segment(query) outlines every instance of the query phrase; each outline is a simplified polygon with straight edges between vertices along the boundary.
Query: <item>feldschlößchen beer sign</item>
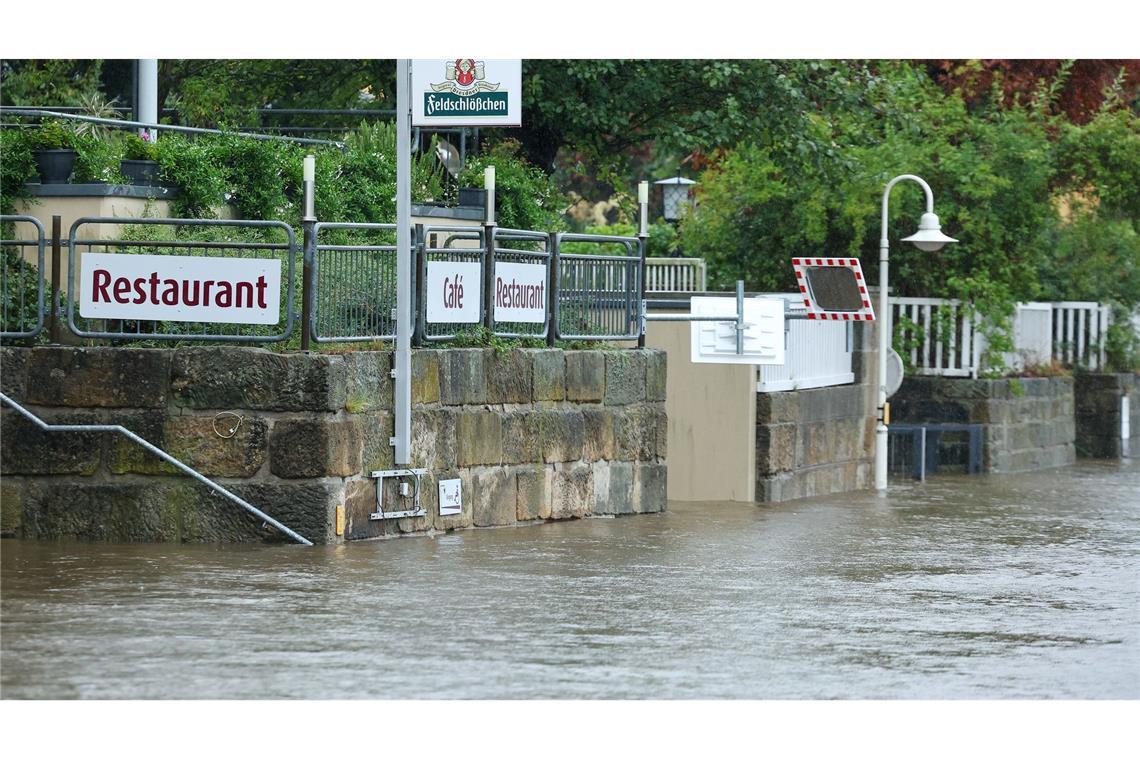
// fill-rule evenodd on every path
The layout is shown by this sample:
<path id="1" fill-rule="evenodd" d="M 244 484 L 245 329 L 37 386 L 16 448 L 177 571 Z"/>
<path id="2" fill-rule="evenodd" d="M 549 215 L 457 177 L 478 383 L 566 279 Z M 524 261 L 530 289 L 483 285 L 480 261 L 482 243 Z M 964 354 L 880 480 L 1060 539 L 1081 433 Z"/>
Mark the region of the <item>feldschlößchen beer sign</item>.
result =
<path id="1" fill-rule="evenodd" d="M 445 126 L 521 126 L 521 60 L 509 60 L 459 58 L 444 60 L 412 60 L 412 124 L 418 127 Z"/>

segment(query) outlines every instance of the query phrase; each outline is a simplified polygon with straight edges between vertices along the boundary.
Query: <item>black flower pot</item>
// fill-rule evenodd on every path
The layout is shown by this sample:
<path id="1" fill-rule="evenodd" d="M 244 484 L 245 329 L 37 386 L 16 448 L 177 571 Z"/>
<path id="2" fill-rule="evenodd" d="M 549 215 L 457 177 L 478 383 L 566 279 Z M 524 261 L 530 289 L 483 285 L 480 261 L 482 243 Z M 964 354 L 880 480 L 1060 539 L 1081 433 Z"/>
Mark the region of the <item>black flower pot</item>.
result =
<path id="1" fill-rule="evenodd" d="M 487 190 L 479 188 L 459 188 L 458 195 L 458 205 L 462 207 L 476 207 L 485 208 L 487 197 Z"/>
<path id="2" fill-rule="evenodd" d="M 74 150 L 68 149 L 33 150 L 33 156 L 42 184 L 60 184 L 67 183 L 73 169 L 78 153 Z"/>
<path id="3" fill-rule="evenodd" d="M 158 162 L 146 160 L 131 160 L 123 159 L 121 163 L 121 171 L 130 184 L 134 185 L 155 187 L 159 185 L 159 166 Z"/>

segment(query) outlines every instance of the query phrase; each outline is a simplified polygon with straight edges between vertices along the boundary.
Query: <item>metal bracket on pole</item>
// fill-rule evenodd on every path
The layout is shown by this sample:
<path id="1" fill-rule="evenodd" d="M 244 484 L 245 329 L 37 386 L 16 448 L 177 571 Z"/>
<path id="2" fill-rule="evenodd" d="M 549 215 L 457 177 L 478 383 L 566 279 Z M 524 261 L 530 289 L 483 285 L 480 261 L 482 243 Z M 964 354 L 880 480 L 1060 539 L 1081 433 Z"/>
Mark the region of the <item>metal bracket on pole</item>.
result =
<path id="1" fill-rule="evenodd" d="M 419 517 L 428 515 L 425 509 L 421 505 L 421 491 L 422 477 L 427 474 L 427 469 L 394 469 L 396 470 L 373 471 L 370 476 L 376 479 L 376 512 L 370 513 L 369 519 L 373 521 L 409 517 Z M 399 495 L 403 498 L 413 497 L 413 507 L 409 509 L 385 512 L 383 508 L 383 485 L 385 478 L 415 478 L 414 494 L 407 494 L 407 483 L 399 483 Z"/>

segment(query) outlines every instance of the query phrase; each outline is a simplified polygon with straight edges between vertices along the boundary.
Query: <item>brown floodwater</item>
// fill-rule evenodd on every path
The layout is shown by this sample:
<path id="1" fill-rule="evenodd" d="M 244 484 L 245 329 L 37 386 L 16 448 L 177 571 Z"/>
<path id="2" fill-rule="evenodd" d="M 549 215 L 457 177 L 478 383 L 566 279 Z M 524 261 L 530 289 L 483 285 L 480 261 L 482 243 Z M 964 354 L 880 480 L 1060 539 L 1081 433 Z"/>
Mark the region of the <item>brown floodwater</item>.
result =
<path id="1" fill-rule="evenodd" d="M 885 499 L 865 492 L 772 505 L 671 503 L 664 515 L 595 519 L 320 547 L 42 543 L 10 539 L 0 542 L 0 692 L 3 698 L 793 698 L 1071 698 L 1140 698 L 1140 459 L 1121 464 L 1093 462 L 1027 476 L 946 476 L 920 484 L 898 479 Z"/>

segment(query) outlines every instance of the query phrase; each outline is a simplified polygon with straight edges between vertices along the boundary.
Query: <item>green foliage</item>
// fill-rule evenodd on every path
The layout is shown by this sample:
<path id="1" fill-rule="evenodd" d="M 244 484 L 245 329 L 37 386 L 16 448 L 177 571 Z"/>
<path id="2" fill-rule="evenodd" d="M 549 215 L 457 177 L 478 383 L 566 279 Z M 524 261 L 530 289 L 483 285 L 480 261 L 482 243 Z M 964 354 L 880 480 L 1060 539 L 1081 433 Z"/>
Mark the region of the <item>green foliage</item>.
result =
<path id="1" fill-rule="evenodd" d="M 165 180 L 179 187 L 179 195 L 172 201 L 173 215 L 180 218 L 215 218 L 214 209 L 223 204 L 227 185 L 225 177 L 213 154 L 211 141 L 205 140 L 192 141 L 176 134 L 164 135 L 156 144 L 161 173 Z"/>
<path id="2" fill-rule="evenodd" d="M 70 125 L 58 120 L 46 121 L 37 129 L 29 130 L 27 137 L 29 147 L 33 150 L 47 150 L 74 149 L 76 141 L 76 130 Z"/>
<path id="3" fill-rule="evenodd" d="M 0 255 L 2 262 L 0 266 L 0 289 L 4 293 L 5 301 L 0 306 L 3 312 L 4 330 L 25 331 L 32 329 L 37 322 L 39 274 L 35 265 L 22 260 L 17 248 L 5 246 Z M 45 305 L 50 297 L 50 287 L 45 287 Z M 3 234 L 7 236 L 10 232 L 6 229 Z"/>
<path id="4" fill-rule="evenodd" d="M 681 240 L 685 251 L 708 259 L 710 287 L 723 287 L 740 277 L 752 290 L 792 290 L 791 257 L 846 254 L 874 262 L 878 247 L 882 191 L 887 181 L 898 174 L 918 174 L 931 184 L 944 231 L 962 241 L 931 254 L 900 243 L 924 210 L 924 194 L 909 181 L 896 186 L 889 203 L 890 285 L 895 295 L 956 298 L 971 302 L 990 346 L 982 362 L 993 372 L 1001 372 L 1001 354 L 1012 349 L 1009 333 L 1014 302 L 1039 299 L 1140 301 L 1140 247 L 1135 226 L 1140 214 L 1140 132 L 1136 115 L 1126 110 L 1106 111 L 1081 128 L 1049 115 L 1049 105 L 1067 69 L 1027 99 L 1028 105 L 1003 108 L 982 103 L 965 104 L 957 94 L 945 94 L 911 67 L 882 65 L 867 97 L 877 111 L 874 119 L 844 102 L 806 117 L 804 138 L 791 146 L 771 142 L 761 135 L 736 145 L 700 177 L 698 210 L 682 222 Z M 866 267 L 872 284 L 877 278 L 876 267 Z"/>
<path id="5" fill-rule="evenodd" d="M 25 191 L 25 184 L 36 175 L 35 163 L 29 143 L 22 130 L 12 129 L 0 130 L 0 214 L 8 215 L 15 213 L 15 204 L 17 200 L 28 200 L 31 196 Z"/>
<path id="6" fill-rule="evenodd" d="M 0 87 L 0 102 L 4 105 L 41 107 L 45 105 L 68 106 L 84 106 L 86 98 L 98 90 L 103 60 L 54 59 L 50 60 L 15 60 L 5 59 Z"/>
<path id="7" fill-rule="evenodd" d="M 111 140 L 103 139 L 92 133 L 77 135 L 75 146 L 77 156 L 72 178 L 76 183 L 95 182 L 118 183 L 123 181 L 120 169 L 120 153 L 117 143 Z"/>
<path id="8" fill-rule="evenodd" d="M 137 135 L 131 134 L 126 136 L 123 142 L 124 146 L 123 157 L 124 160 L 148 161 L 158 161 L 158 151 L 157 146 L 154 142 Z"/>
<path id="9" fill-rule="evenodd" d="M 480 325 L 462 330 L 456 333 L 453 339 L 437 344 L 441 347 L 454 348 L 493 348 L 499 355 L 516 348 L 546 348 L 545 340 L 534 338 L 506 338 L 495 334 L 492 330 Z"/>
<path id="10" fill-rule="evenodd" d="M 1113 304 L 1112 319 L 1105 337 L 1105 348 L 1106 370 L 1117 372 L 1131 372 L 1140 371 L 1140 335 L 1134 327 L 1132 320 L 1133 312 L 1119 304 Z"/>
<path id="11" fill-rule="evenodd" d="M 531 165 L 520 155 L 520 145 L 513 141 L 504 141 L 483 155 L 470 159 L 458 178 L 460 186 L 483 187 L 484 168 L 494 164 L 496 172 L 495 206 L 497 223 L 503 227 L 515 229 L 557 231 L 565 228 L 562 214 L 567 204 L 566 198 L 542 171 Z"/>

